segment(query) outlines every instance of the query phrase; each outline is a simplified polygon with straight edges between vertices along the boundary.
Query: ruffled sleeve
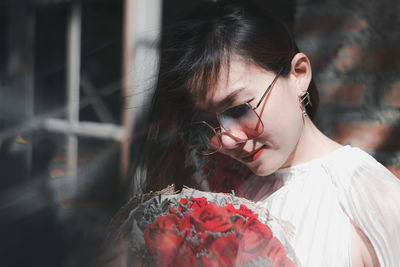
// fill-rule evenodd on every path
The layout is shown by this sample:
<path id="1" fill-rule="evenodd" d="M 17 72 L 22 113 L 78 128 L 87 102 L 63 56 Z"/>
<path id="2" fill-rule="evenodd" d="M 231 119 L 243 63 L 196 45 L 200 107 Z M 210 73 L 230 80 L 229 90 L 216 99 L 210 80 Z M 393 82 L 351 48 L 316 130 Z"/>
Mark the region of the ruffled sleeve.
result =
<path id="1" fill-rule="evenodd" d="M 342 208 L 349 218 L 353 220 L 364 232 L 371 242 L 376 252 L 379 262 L 382 267 L 391 267 L 400 266 L 400 180 L 368 154 L 360 149 L 356 148 L 348 148 L 352 151 L 335 164 L 330 165 L 326 171 L 330 172 L 332 179 L 338 190 L 339 201 Z"/>

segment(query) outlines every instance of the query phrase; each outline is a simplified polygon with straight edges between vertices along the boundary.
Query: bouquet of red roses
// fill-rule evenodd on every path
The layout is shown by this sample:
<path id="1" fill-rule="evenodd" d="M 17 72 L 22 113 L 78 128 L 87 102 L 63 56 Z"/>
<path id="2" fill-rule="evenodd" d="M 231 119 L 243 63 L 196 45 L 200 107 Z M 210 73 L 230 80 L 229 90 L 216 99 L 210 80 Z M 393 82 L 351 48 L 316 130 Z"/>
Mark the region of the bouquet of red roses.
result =
<path id="1" fill-rule="evenodd" d="M 295 256 L 277 223 L 269 216 L 268 212 L 258 207 L 253 203 L 247 200 L 238 198 L 231 194 L 211 193 L 185 189 L 182 193 L 171 195 L 160 195 L 141 204 L 131 211 L 129 218 L 125 223 L 125 227 L 129 226 L 131 245 L 129 258 L 134 262 L 143 266 L 283 266 L 288 267 L 297 266 Z M 256 209 L 255 213 L 251 208 Z"/>

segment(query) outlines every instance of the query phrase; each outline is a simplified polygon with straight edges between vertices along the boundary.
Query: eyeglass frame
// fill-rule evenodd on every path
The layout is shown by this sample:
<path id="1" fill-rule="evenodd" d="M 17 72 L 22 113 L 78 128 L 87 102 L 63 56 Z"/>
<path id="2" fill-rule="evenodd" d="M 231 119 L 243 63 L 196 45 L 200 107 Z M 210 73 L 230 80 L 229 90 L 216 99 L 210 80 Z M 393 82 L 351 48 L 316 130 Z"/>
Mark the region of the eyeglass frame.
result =
<path id="1" fill-rule="evenodd" d="M 261 104 L 270 91 L 274 86 L 277 80 L 281 74 L 284 68 L 282 68 L 277 74 L 273 80 L 269 85 L 263 94 L 256 106 L 254 107 L 248 102 L 234 106 L 228 108 L 216 114 L 216 117 L 218 122 L 220 126 L 218 127 L 212 127 L 209 123 L 205 121 L 200 121 L 194 122 L 191 124 L 202 123 L 203 123 L 207 125 L 215 134 L 218 138 L 219 142 L 219 148 L 209 153 L 206 153 L 195 151 L 205 156 L 211 155 L 217 153 L 222 147 L 222 139 L 221 130 L 217 131 L 217 129 L 219 129 L 224 128 L 227 134 L 229 136 L 235 140 L 236 141 L 242 143 L 255 138 L 259 136 L 259 135 L 252 138 L 245 139 L 241 139 L 229 133 L 229 131 L 225 129 L 222 125 L 219 118 L 219 115 L 230 109 L 243 105 L 248 105 L 254 112 L 258 118 L 258 119 L 264 129 L 264 126 L 259 114 L 255 111 Z M 266 103 L 265 101 L 264 106 L 264 108 Z"/>

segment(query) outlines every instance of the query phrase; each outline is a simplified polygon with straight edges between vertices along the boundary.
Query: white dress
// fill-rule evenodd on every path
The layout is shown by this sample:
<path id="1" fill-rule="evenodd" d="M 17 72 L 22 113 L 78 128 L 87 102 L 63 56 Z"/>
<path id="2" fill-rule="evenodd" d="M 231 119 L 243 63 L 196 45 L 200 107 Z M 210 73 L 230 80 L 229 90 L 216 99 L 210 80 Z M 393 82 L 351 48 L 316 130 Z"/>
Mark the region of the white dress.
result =
<path id="1" fill-rule="evenodd" d="M 256 203 L 270 210 L 272 215 L 289 222 L 294 226 L 294 236 L 289 240 L 303 267 L 351 267 L 350 248 L 350 220 L 354 221 L 370 240 L 376 252 L 381 267 L 400 267 L 400 180 L 368 154 L 360 149 L 349 146 L 344 146 L 329 154 L 306 163 L 287 168 L 281 169 L 266 179 L 266 186 L 262 193 L 265 197 Z"/>

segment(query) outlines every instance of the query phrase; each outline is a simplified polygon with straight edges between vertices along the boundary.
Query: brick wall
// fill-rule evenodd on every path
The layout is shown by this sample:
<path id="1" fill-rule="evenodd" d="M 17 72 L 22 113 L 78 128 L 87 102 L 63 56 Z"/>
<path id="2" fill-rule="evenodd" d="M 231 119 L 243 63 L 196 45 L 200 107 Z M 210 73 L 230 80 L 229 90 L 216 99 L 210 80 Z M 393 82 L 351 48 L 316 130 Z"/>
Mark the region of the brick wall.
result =
<path id="1" fill-rule="evenodd" d="M 321 102 L 317 120 L 318 126 L 329 136 L 343 144 L 349 144 L 362 148 L 374 156 L 400 178 L 400 1 L 394 0 L 332 0 L 328 1 L 308 0 L 296 0 L 296 7 L 294 32 L 299 48 L 309 56 L 313 67 L 314 78 L 319 89 Z"/>

